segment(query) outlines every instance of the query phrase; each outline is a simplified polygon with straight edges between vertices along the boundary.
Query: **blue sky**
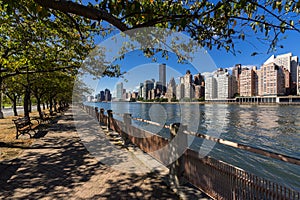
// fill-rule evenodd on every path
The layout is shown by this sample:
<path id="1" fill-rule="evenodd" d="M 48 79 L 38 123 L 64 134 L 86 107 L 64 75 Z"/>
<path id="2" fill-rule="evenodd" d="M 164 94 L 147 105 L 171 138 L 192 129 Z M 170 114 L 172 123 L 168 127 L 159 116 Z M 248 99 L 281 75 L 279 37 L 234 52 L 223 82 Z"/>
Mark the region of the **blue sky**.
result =
<path id="1" fill-rule="evenodd" d="M 144 57 L 142 53 L 138 51 L 134 51 L 126 54 L 124 58 L 125 59 L 117 60 L 113 63 L 121 65 L 121 71 L 128 73 L 122 78 L 107 78 L 105 77 L 98 80 L 92 80 L 90 76 L 84 81 L 95 90 L 94 93 L 99 93 L 99 91 L 107 88 L 114 92 L 116 83 L 122 81 L 126 89 L 133 90 L 142 82 L 147 79 L 149 80 L 153 78 L 157 80 L 158 78 L 158 65 L 161 63 L 167 63 L 167 83 L 172 76 L 177 80 L 178 76 L 184 75 L 187 69 L 191 70 L 192 74 L 198 73 L 211 72 L 215 70 L 219 67 L 230 68 L 236 64 L 249 65 L 253 65 L 259 67 L 272 55 L 277 55 L 291 52 L 298 57 L 300 56 L 300 33 L 292 31 L 288 31 L 281 35 L 280 38 L 287 37 L 284 39 L 280 40 L 278 44 L 283 46 L 283 48 L 279 48 L 274 52 L 267 52 L 269 48 L 269 44 L 264 44 L 256 39 L 255 39 L 258 35 L 253 33 L 249 27 L 249 31 L 245 30 L 247 34 L 245 41 L 237 40 L 235 42 L 235 47 L 237 51 L 236 55 L 233 54 L 222 49 L 218 50 L 214 48 L 211 51 L 206 49 L 208 54 L 205 59 L 212 61 L 203 61 L 203 56 L 200 55 L 198 60 L 196 63 L 182 64 L 178 63 L 175 55 L 171 53 L 168 60 L 162 58 L 160 54 L 156 55 L 157 61 L 153 63 L 153 59 Z M 97 42 L 101 45 L 103 41 L 100 36 Z M 257 56 L 250 56 L 254 52 L 258 52 Z M 239 49 L 242 53 L 237 53 Z M 117 49 L 120 47 L 112 47 Z M 197 60 L 197 55 L 194 56 Z"/>
<path id="2" fill-rule="evenodd" d="M 236 48 L 242 52 L 235 55 L 222 49 L 220 50 L 215 49 L 207 50 L 209 56 L 214 64 L 210 64 L 210 67 L 198 66 L 194 66 L 191 64 L 181 64 L 177 62 L 177 57 L 171 53 L 168 59 L 162 58 L 160 54 L 156 55 L 157 60 L 154 62 L 152 58 L 146 58 L 142 52 L 134 51 L 126 54 L 124 59 L 114 61 L 121 66 L 121 70 L 127 72 L 123 78 L 109 78 L 105 77 L 92 82 L 87 81 L 88 84 L 94 86 L 94 93 L 96 93 L 107 88 L 114 92 L 116 83 L 122 81 L 124 84 L 124 88 L 131 91 L 135 90 L 139 83 L 153 78 L 158 81 L 158 65 L 161 63 L 167 63 L 167 83 L 171 77 L 174 77 L 176 81 L 178 81 L 178 77 L 185 74 L 186 70 L 191 70 L 192 74 L 198 73 L 211 72 L 218 68 L 218 67 L 229 68 L 236 64 L 249 65 L 254 65 L 258 67 L 272 55 L 277 55 L 292 52 L 293 55 L 300 56 L 300 48 L 299 44 L 300 40 L 300 33 L 288 31 L 281 37 L 285 36 L 287 37 L 278 43 L 284 45 L 284 48 L 279 48 L 274 52 L 267 53 L 269 46 L 258 41 L 253 37 L 248 38 L 244 41 L 239 41 L 236 44 Z M 254 52 L 258 52 L 257 56 L 250 56 Z M 201 61 L 197 62 L 201 64 Z M 100 39 L 99 42 L 101 44 Z"/>

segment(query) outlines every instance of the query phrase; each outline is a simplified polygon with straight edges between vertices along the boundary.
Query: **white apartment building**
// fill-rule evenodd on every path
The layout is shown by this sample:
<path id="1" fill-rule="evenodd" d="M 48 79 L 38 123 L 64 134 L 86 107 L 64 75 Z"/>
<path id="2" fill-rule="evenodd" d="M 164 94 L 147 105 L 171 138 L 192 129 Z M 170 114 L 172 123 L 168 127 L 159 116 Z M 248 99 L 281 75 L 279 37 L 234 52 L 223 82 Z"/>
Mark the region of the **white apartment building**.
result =
<path id="1" fill-rule="evenodd" d="M 216 79 L 212 76 L 208 77 L 206 77 L 205 84 L 205 100 L 212 100 L 217 98 L 217 84 Z"/>
<path id="2" fill-rule="evenodd" d="M 183 83 L 179 83 L 176 87 L 176 97 L 178 100 L 182 100 L 180 99 L 184 98 L 184 84 Z"/>
<path id="3" fill-rule="evenodd" d="M 216 77 L 217 83 L 217 98 L 223 100 L 223 99 L 227 99 L 233 97 L 232 91 L 231 88 L 232 87 L 231 77 L 227 71 L 226 73 L 220 74 Z"/>
<path id="4" fill-rule="evenodd" d="M 291 74 L 291 78 L 292 82 L 296 83 L 297 81 L 297 72 L 298 60 L 298 56 L 293 56 L 292 53 L 288 53 L 279 55 L 276 56 L 272 55 L 264 64 L 274 63 L 279 66 L 281 67 L 281 66 L 287 69 Z"/>
<path id="5" fill-rule="evenodd" d="M 216 99 L 221 100 L 225 100 L 233 97 L 235 92 L 234 91 L 232 88 L 233 84 L 233 79 L 232 77 L 226 69 L 224 70 L 221 68 L 219 68 L 217 72 L 214 73 L 212 77 L 208 77 L 206 80 L 205 91 L 205 99 L 208 100 L 212 100 Z"/>

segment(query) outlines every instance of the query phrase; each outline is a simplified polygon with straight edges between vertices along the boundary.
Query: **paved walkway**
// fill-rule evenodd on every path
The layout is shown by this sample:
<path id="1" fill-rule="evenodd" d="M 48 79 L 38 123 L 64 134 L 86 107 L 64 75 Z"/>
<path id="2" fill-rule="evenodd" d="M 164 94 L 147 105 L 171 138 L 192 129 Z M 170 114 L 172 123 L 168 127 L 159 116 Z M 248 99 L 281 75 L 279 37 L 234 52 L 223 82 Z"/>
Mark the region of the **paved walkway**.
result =
<path id="1" fill-rule="evenodd" d="M 82 113 L 81 117 L 74 119 L 70 109 L 67 113 L 49 127 L 40 133 L 43 137 L 36 139 L 33 146 L 24 150 L 22 154 L 19 158 L 9 161 L 4 161 L 0 163 L 0 199 L 178 199 L 178 196 L 165 184 L 166 169 L 138 150 L 132 149 L 116 148 L 108 142 L 102 129 L 98 126 L 91 125 L 88 132 L 85 133 L 84 138 L 78 133 L 86 128 L 90 120 L 88 116 Z M 95 150 L 91 148 L 92 141 L 98 141 L 102 141 Z M 96 138 L 89 134 L 95 129 L 98 133 L 94 134 L 102 137 Z M 121 152 L 123 156 L 117 156 L 112 152 L 117 151 Z M 141 170 L 147 167 L 146 171 Z M 108 162 L 107 158 L 111 158 Z"/>

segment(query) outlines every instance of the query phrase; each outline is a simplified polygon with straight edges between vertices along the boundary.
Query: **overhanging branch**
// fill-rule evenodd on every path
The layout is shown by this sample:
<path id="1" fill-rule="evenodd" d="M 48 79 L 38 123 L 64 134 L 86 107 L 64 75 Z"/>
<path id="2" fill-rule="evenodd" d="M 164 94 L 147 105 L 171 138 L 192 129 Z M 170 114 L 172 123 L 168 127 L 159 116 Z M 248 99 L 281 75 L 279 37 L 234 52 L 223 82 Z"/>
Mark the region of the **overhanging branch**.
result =
<path id="1" fill-rule="evenodd" d="M 19 71 L 8 73 L 2 76 L 2 80 L 3 79 L 14 76 L 22 74 L 32 74 L 43 73 L 54 72 L 59 71 L 63 71 L 67 69 L 69 69 L 80 68 L 77 66 L 68 66 L 66 67 L 60 68 L 56 68 L 44 70 L 28 71 Z"/>
<path id="2" fill-rule="evenodd" d="M 73 1 L 61 0 L 35 0 L 36 3 L 44 7 L 50 8 L 53 9 L 58 10 L 65 13 L 71 13 L 85 17 L 94 20 L 101 21 L 99 20 L 104 20 L 110 23 L 116 27 L 120 30 L 124 32 L 124 31 L 128 30 L 128 27 L 122 22 L 120 20 L 109 13 L 107 11 L 100 8 L 98 9 L 91 7 L 72 2 Z"/>

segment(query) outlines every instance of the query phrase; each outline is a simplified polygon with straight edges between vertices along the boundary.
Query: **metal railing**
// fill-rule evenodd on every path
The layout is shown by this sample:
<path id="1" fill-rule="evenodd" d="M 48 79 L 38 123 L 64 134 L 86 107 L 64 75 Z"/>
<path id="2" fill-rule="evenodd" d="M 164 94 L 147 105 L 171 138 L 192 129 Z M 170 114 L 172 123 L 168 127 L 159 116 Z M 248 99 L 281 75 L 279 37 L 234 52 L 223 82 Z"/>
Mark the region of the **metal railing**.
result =
<path id="1" fill-rule="evenodd" d="M 198 153 L 188 148 L 178 160 L 177 164 L 168 166 L 175 168 L 178 178 L 183 177 L 192 184 L 196 186 L 214 199 L 285 199 L 300 200 L 300 192 L 262 178 L 219 160 L 209 157 L 199 158 Z M 107 110 L 107 115 L 104 114 L 104 109 L 100 109 L 88 106 L 83 106 L 87 113 L 96 118 L 100 123 L 117 132 L 128 142 L 135 144 L 142 150 L 163 163 L 168 156 L 167 154 L 155 154 L 156 150 L 160 149 L 169 144 L 170 140 L 141 129 L 131 125 L 131 120 L 135 120 L 167 128 L 171 128 L 171 125 L 161 124 L 143 119 L 131 117 L 131 114 L 122 114 L 114 113 L 123 117 L 123 121 L 118 120 L 113 118 L 113 111 Z M 185 130 L 184 134 L 191 134 L 198 137 L 225 145 L 244 150 L 268 157 L 299 165 L 300 160 L 286 155 L 275 153 L 261 149 L 248 146 L 225 140 L 215 138 L 203 134 L 190 132 Z"/>

